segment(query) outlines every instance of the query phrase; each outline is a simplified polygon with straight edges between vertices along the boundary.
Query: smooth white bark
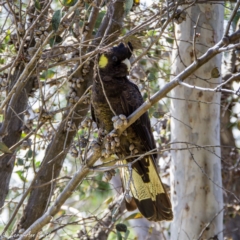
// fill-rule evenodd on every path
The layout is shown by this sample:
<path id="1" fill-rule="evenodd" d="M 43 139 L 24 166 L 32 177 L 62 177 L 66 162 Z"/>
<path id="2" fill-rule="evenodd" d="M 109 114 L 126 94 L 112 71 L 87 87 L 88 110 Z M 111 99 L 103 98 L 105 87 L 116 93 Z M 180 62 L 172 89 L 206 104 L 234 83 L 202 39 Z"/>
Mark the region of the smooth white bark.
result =
<path id="1" fill-rule="evenodd" d="M 223 204 L 221 170 L 220 148 L 218 147 L 220 144 L 220 93 L 203 92 L 198 90 L 188 88 L 179 86 L 172 91 L 172 97 L 177 99 L 173 99 L 171 103 L 171 126 L 172 148 L 177 149 L 172 151 L 171 180 L 171 195 L 174 212 L 174 219 L 171 226 L 171 240 L 177 239 L 181 240 L 206 239 L 217 235 L 219 240 L 223 239 L 222 233 L 223 227 Z M 194 61 L 193 43 L 194 27 L 198 19 L 196 33 L 201 35 L 196 36 L 196 41 L 195 50 L 198 57 L 200 56 L 221 39 L 223 32 L 224 8 L 220 5 L 201 4 L 187 9 L 187 20 L 176 26 L 175 31 L 177 42 L 176 49 L 173 54 L 172 61 L 172 74 L 175 76 L 183 70 Z M 184 82 L 201 87 L 211 88 L 215 87 L 221 82 L 221 78 L 211 78 L 211 71 L 217 66 L 220 72 L 221 66 L 221 56 L 218 55 L 203 66 Z M 217 147 L 192 148 L 194 146 L 205 146 L 207 145 L 216 146 Z M 209 222 L 211 222 L 207 230 L 201 233 Z M 187 147 L 190 149 L 184 150 L 180 150 Z"/>

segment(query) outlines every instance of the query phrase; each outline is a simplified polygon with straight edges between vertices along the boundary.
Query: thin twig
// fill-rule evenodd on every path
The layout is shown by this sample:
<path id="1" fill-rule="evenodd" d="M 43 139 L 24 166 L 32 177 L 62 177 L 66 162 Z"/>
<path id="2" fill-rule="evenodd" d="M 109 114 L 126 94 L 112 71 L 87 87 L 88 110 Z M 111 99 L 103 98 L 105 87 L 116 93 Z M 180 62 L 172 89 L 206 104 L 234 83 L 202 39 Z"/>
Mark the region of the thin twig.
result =
<path id="1" fill-rule="evenodd" d="M 193 47 L 192 45 L 193 49 L 194 60 L 197 61 L 196 45 L 196 35 L 197 35 L 196 31 L 198 24 L 201 13 L 200 13 L 197 18 L 196 25 L 192 28 L 194 28 L 193 39 Z"/>
<path id="2" fill-rule="evenodd" d="M 208 222 L 204 228 L 202 230 L 199 235 L 197 240 L 200 240 L 203 234 L 209 227 L 217 217 L 225 208 L 224 206 L 219 212 L 215 214 L 215 215 L 210 222 Z"/>
<path id="3" fill-rule="evenodd" d="M 217 183 L 212 180 L 204 170 L 198 163 L 195 159 L 193 154 L 188 148 L 191 157 L 194 162 L 199 168 L 202 172 L 209 180 L 210 181 L 215 185 L 224 191 L 225 191 L 231 194 L 238 202 L 239 203 L 240 203 L 240 199 L 232 192 L 221 186 Z M 187 145 L 188 147 L 188 144 Z"/>
<path id="4" fill-rule="evenodd" d="M 239 91 L 237 89 L 237 91 L 226 89 L 222 89 L 221 87 L 231 81 L 235 80 L 239 80 L 240 78 L 240 73 L 239 73 L 237 74 L 236 74 L 229 78 L 228 80 L 214 88 L 206 88 L 193 85 L 191 85 L 187 83 L 180 81 L 179 82 L 180 85 L 185 87 L 193 89 L 200 90 L 204 92 L 225 92 L 234 94 L 239 95 L 240 95 Z"/>

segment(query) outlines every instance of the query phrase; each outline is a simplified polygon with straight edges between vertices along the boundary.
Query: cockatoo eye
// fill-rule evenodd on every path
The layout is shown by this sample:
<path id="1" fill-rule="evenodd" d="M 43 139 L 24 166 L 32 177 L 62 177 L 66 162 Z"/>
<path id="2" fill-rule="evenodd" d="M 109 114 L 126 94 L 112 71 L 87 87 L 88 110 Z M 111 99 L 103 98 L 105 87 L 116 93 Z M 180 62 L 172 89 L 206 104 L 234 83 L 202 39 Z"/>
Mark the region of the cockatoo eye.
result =
<path id="1" fill-rule="evenodd" d="M 118 61 L 118 58 L 115 56 L 113 56 L 112 59 L 115 63 L 116 62 Z"/>

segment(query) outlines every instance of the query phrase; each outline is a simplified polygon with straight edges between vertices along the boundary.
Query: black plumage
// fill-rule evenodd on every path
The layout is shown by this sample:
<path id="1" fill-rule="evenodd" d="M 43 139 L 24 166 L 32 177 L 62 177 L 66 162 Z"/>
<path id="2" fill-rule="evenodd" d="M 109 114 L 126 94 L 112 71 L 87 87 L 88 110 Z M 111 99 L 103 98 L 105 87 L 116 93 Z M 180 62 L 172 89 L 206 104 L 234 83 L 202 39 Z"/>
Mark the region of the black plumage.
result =
<path id="1" fill-rule="evenodd" d="M 115 47 L 111 48 L 101 54 L 98 60 L 98 74 L 93 84 L 92 93 L 92 116 L 98 127 L 109 132 L 113 129 L 112 116 L 123 114 L 127 117 L 143 104 L 143 99 L 137 86 L 129 80 L 127 76 L 129 72 L 127 61 L 131 56 L 133 50 L 130 42 L 127 47 L 122 43 Z M 130 184 L 130 189 L 133 196 L 131 201 L 126 202 L 126 206 L 128 210 L 133 210 L 137 207 L 144 217 L 152 221 L 171 220 L 173 217 L 171 203 L 164 187 L 158 174 L 156 164 L 157 154 L 148 155 L 133 164 L 131 172 L 126 168 L 120 170 L 123 183 L 126 188 Z M 156 146 L 151 129 L 148 113 L 146 112 L 134 123 L 127 129 L 127 136 L 123 135 L 120 136 L 120 146 L 116 152 L 117 156 L 122 159 L 128 156 L 132 156 L 129 147 L 132 143 L 141 155 L 157 147 Z M 128 160 L 124 160 L 123 163 L 132 162 L 135 158 L 129 158 Z"/>

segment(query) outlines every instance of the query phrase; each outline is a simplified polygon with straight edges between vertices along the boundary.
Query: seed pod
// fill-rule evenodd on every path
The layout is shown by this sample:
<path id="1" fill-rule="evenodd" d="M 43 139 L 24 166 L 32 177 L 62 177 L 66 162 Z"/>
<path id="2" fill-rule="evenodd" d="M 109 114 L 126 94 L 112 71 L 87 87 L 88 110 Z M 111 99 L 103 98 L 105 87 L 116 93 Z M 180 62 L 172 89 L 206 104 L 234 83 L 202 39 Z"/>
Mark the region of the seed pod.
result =
<path id="1" fill-rule="evenodd" d="M 235 53 L 237 57 L 240 57 L 240 50 L 235 50 Z"/>
<path id="2" fill-rule="evenodd" d="M 1 82 L 0 83 L 4 88 L 7 84 L 7 80 L 3 78 Z"/>
<path id="3" fill-rule="evenodd" d="M 104 182 L 109 182 L 111 180 L 112 176 L 110 172 L 108 171 L 104 173 L 102 179 Z"/>
<path id="4" fill-rule="evenodd" d="M 113 116 L 111 120 L 114 122 L 116 122 L 118 120 L 118 116 L 114 116 L 114 118 Z"/>
<path id="5" fill-rule="evenodd" d="M 66 49 L 66 53 L 68 53 L 72 52 L 72 47 L 67 47 Z"/>
<path id="6" fill-rule="evenodd" d="M 111 155 L 112 153 L 111 149 L 106 149 L 107 155 L 107 157 Z"/>
<path id="7" fill-rule="evenodd" d="M 54 117 L 54 113 L 52 112 L 50 112 L 48 113 L 49 119 L 52 119 Z"/>
<path id="8" fill-rule="evenodd" d="M 125 195 L 125 199 L 129 204 L 132 200 L 132 196 L 130 196 L 127 192 Z"/>
<path id="9" fill-rule="evenodd" d="M 129 147 L 129 150 L 132 151 L 133 151 L 133 150 L 135 147 L 132 143 Z"/>
<path id="10" fill-rule="evenodd" d="M 83 68 L 82 71 L 83 74 L 86 74 L 90 71 L 85 68 Z"/>
<path id="11" fill-rule="evenodd" d="M 47 116 L 46 112 L 43 112 L 42 114 L 42 118 L 47 118 Z"/>
<path id="12" fill-rule="evenodd" d="M 135 148 L 133 151 L 134 154 L 137 154 L 139 152 L 138 149 Z"/>
<path id="13" fill-rule="evenodd" d="M 26 229 L 22 228 L 18 231 L 19 233 L 20 234 L 21 234 L 25 232 L 25 230 Z"/>
<path id="14" fill-rule="evenodd" d="M 123 136 L 127 136 L 127 131 L 126 130 L 122 132 L 122 134 Z"/>
<path id="15" fill-rule="evenodd" d="M 119 117 L 121 120 L 126 120 L 126 116 L 122 114 L 120 114 Z"/>
<path id="16" fill-rule="evenodd" d="M 116 145 L 116 142 L 115 141 L 111 141 L 111 149 L 114 149 Z"/>
<path id="17" fill-rule="evenodd" d="M 21 145 L 21 149 L 26 150 L 29 146 L 29 144 L 27 140 L 23 141 Z"/>
<path id="18" fill-rule="evenodd" d="M 34 34 L 38 35 L 42 35 L 42 31 L 38 30 L 34 30 Z"/>
<path id="19" fill-rule="evenodd" d="M 114 127 L 115 129 L 119 129 L 123 124 L 123 121 L 120 119 L 119 119 L 115 122 L 114 123 Z"/>
<path id="20" fill-rule="evenodd" d="M 79 145 L 81 148 L 85 148 L 87 145 L 88 141 L 89 140 L 84 137 L 82 135 L 80 139 Z"/>
<path id="21" fill-rule="evenodd" d="M 23 25 L 19 22 L 18 21 L 17 28 L 17 29 L 20 35 L 24 34 L 25 29 L 24 29 Z"/>
<path id="22" fill-rule="evenodd" d="M 46 36 L 42 34 L 40 37 L 42 43 L 43 42 L 44 42 L 46 38 Z"/>
<path id="23" fill-rule="evenodd" d="M 85 26 L 84 30 L 87 31 L 91 30 L 90 29 L 90 27 L 86 25 Z"/>
<path id="24" fill-rule="evenodd" d="M 85 64 L 85 66 L 89 66 L 90 65 L 90 61 L 86 61 Z"/>
<path id="25" fill-rule="evenodd" d="M 76 87 L 76 85 L 73 81 L 71 84 L 71 88 L 75 89 L 74 88 Z"/>
<path id="26" fill-rule="evenodd" d="M 110 149 L 110 145 L 107 141 L 107 143 L 105 143 L 105 147 L 107 149 L 105 150 Z"/>
<path id="27" fill-rule="evenodd" d="M 88 126 L 87 120 L 86 122 L 85 120 L 81 122 L 81 126 L 85 128 L 85 127 L 89 127 Z"/>
<path id="28" fill-rule="evenodd" d="M 90 68 L 88 64 L 87 66 L 86 62 L 83 66 L 84 69 L 89 69 Z"/>
<path id="29" fill-rule="evenodd" d="M 109 135 L 111 138 L 119 136 L 115 133 L 112 133 L 112 131 Z"/>
<path id="30" fill-rule="evenodd" d="M 32 47 L 27 50 L 28 53 L 31 57 L 36 53 L 37 49 L 38 48 Z"/>
<path id="31" fill-rule="evenodd" d="M 80 98 L 77 96 L 74 98 L 74 102 L 78 102 Z"/>
<path id="32" fill-rule="evenodd" d="M 117 153 L 122 151 L 121 150 L 118 145 L 121 145 L 117 143 L 115 149 L 116 154 Z"/>
<path id="33" fill-rule="evenodd" d="M 70 152 L 71 156 L 75 158 L 79 157 L 78 156 L 78 153 Z"/>
<path id="34" fill-rule="evenodd" d="M 78 154 L 78 150 L 77 150 L 76 146 L 72 146 L 71 149 L 72 152 Z"/>
<path id="35" fill-rule="evenodd" d="M 182 11 L 180 15 L 180 16 L 183 20 L 184 22 L 186 20 L 187 14 L 185 11 Z"/>
<path id="36" fill-rule="evenodd" d="M 92 121 L 92 119 L 90 117 L 86 117 L 85 119 L 88 123 L 89 125 Z"/>
<path id="37" fill-rule="evenodd" d="M 70 96 L 73 98 L 75 98 L 77 94 L 75 93 L 77 92 L 73 91 Z"/>
<path id="38" fill-rule="evenodd" d="M 102 156 L 105 157 L 107 153 L 106 154 L 106 149 L 103 149 L 101 153 Z"/>

